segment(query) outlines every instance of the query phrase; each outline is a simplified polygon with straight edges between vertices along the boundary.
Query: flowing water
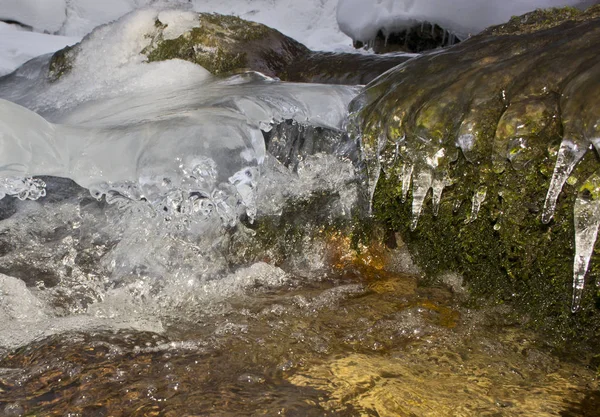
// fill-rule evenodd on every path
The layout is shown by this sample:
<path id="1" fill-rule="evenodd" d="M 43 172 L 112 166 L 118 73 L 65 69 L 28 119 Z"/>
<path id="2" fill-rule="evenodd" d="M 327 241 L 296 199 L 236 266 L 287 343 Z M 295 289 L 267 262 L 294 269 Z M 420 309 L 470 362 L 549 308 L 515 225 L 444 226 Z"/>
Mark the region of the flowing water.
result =
<path id="1" fill-rule="evenodd" d="M 99 29 L 83 40 L 69 74 L 51 82 L 46 76 L 50 57 L 38 57 L 0 81 L 0 132 L 0 306 L 0 416 L 517 416 L 594 416 L 600 408 L 597 378 L 588 358 L 553 354 L 542 337 L 526 331 L 526 319 L 504 306 L 470 307 L 460 277 L 449 273 L 437 281 L 421 275 L 398 237 L 389 236 L 387 247 L 354 245 L 349 236 L 360 233 L 360 216 L 368 212 L 374 179 L 365 173 L 364 148 L 345 131 L 348 104 L 361 91 L 361 87 L 285 83 L 254 73 L 216 79 L 200 67 L 179 60 L 146 63 L 139 53 L 149 43 L 158 17 L 178 36 L 194 22 L 187 13 L 147 9 Z M 433 154 L 428 172 L 405 166 L 405 195 L 412 179 L 426 191 L 432 187 L 439 201 L 445 179 L 433 174 L 439 155 Z M 487 193 L 483 188 L 473 200 L 472 222 Z M 596 206 L 582 205 L 578 210 L 596 212 Z M 412 203 L 420 213 L 422 200 Z"/>

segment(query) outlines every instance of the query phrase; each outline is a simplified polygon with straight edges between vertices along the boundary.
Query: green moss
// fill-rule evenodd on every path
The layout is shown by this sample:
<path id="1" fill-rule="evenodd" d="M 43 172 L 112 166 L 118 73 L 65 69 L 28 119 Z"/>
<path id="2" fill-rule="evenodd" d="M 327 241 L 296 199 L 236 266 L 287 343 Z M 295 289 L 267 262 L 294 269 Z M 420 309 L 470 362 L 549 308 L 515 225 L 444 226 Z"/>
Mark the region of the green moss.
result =
<path id="1" fill-rule="evenodd" d="M 51 82 L 55 82 L 63 76 L 67 74 L 71 71 L 75 53 L 74 47 L 68 46 L 56 52 L 52 57 L 49 64 L 49 72 L 48 77 Z"/>
<path id="2" fill-rule="evenodd" d="M 555 217 L 557 221 L 547 226 L 541 223 L 540 216 L 549 179 L 540 172 L 541 165 L 552 165 L 551 157 L 518 172 L 511 167 L 501 174 L 486 174 L 487 198 L 481 209 L 478 220 L 464 224 L 470 212 L 470 204 L 465 199 L 465 195 L 473 195 L 480 176 L 479 168 L 461 157 L 452 167 L 452 176 L 462 178 L 461 183 L 448 188 L 444 194 L 438 216 L 433 216 L 429 199 L 419 221 L 419 227 L 412 233 L 409 228 L 412 206 L 400 203 L 399 184 L 393 176 L 381 180 L 375 194 L 375 213 L 377 218 L 391 230 L 399 231 L 420 264 L 431 277 L 450 270 L 461 272 L 464 276 L 473 296 L 498 303 L 511 302 L 519 311 L 528 315 L 532 326 L 550 336 L 558 348 L 567 341 L 588 342 L 597 341 L 600 337 L 600 311 L 593 301 L 594 291 L 586 291 L 585 310 L 579 314 L 571 314 L 570 307 L 573 256 L 574 252 L 572 209 L 576 193 L 573 187 L 566 185 L 558 205 Z M 596 156 L 591 154 L 577 168 L 576 176 L 585 178 L 596 168 Z M 596 251 L 589 276 L 590 281 L 600 279 L 599 255 Z M 454 210 L 456 201 L 464 201 L 459 210 Z"/>
<path id="3" fill-rule="evenodd" d="M 203 27 L 195 28 L 175 39 L 163 40 L 159 40 L 156 45 L 145 49 L 141 52 L 146 54 L 149 62 L 162 61 L 176 58 L 195 63 L 202 66 L 215 75 L 227 74 L 245 68 L 247 65 L 244 53 L 234 52 L 230 51 L 223 45 L 219 43 L 218 35 L 210 32 Z"/>

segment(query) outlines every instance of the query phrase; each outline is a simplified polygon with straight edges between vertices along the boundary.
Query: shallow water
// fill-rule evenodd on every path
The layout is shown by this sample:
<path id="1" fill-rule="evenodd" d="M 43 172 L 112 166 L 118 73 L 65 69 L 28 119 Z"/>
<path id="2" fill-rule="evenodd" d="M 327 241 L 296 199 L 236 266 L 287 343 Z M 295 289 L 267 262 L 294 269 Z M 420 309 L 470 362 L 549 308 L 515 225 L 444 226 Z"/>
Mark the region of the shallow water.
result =
<path id="1" fill-rule="evenodd" d="M 0 369 L 0 415 L 77 416 L 247 416 L 264 415 L 311 416 L 598 416 L 600 398 L 594 372 L 577 361 L 561 360 L 544 349 L 539 338 L 523 330 L 520 319 L 504 306 L 475 310 L 461 306 L 461 295 L 444 286 L 436 287 L 419 286 L 416 276 L 357 267 L 355 263 L 341 263 L 337 274 L 310 282 L 299 280 L 280 288 L 250 288 L 242 295 L 223 300 L 218 308 L 191 322 L 171 323 L 162 334 L 132 331 L 67 332 L 44 339 L 1 355 Z"/>

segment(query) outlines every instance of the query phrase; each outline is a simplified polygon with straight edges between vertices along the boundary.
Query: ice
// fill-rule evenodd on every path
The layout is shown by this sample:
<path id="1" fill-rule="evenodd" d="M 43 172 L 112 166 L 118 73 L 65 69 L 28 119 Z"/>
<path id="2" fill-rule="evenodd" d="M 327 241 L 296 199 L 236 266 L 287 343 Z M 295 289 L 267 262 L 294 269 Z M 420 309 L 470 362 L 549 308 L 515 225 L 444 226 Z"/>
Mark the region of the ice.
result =
<path id="1" fill-rule="evenodd" d="M 401 178 L 402 189 L 401 190 L 401 201 L 402 203 L 406 202 L 411 183 L 412 176 L 414 167 L 411 163 L 404 163 L 402 167 Z"/>
<path id="2" fill-rule="evenodd" d="M 597 171 L 585 181 L 584 185 L 580 189 L 574 207 L 575 245 L 575 252 L 573 272 L 573 288 L 572 311 L 577 312 L 580 308 L 585 283 L 585 279 L 589 263 L 592 256 L 600 225 L 600 173 Z"/>
<path id="3" fill-rule="evenodd" d="M 108 201 L 114 201 L 115 194 L 136 200 L 145 200 L 169 217 L 185 214 L 217 211 L 222 220 L 228 223 L 236 221 L 238 206 L 243 206 L 251 219 L 256 211 L 255 191 L 258 169 L 266 154 L 261 128 L 288 119 L 316 126 L 339 129 L 345 117 L 348 103 L 359 90 L 354 87 L 283 83 L 252 73 L 236 76 L 225 80 L 211 77 L 202 67 L 180 60 L 146 63 L 140 51 L 150 42 L 157 18 L 170 27 L 170 36 L 178 36 L 196 22 L 195 13 L 178 10 L 144 9 L 131 14 L 112 24 L 99 28 L 78 45 L 71 71 L 54 82 L 46 81 L 42 72 L 29 72 L 29 67 L 44 65 L 42 61 L 33 62 L 0 82 L 0 95 L 38 112 L 52 123 L 22 107 L 4 100 L 0 101 L 0 129 L 2 153 L 0 175 L 5 178 L 25 179 L 32 176 L 49 175 L 70 178 L 99 198 L 106 196 Z"/>
<path id="4" fill-rule="evenodd" d="M 421 214 L 423 204 L 428 192 L 432 185 L 433 179 L 432 173 L 428 168 L 417 172 L 413 180 L 413 190 L 412 197 L 413 195 L 412 208 L 412 216 L 410 229 L 413 231 L 417 228 L 419 218 Z"/>
<path id="5" fill-rule="evenodd" d="M 339 0 L 337 10 L 337 19 L 340 29 L 354 40 L 365 42 L 375 39 L 378 31 L 382 30 L 384 35 L 403 30 L 424 22 L 434 23 L 449 31 L 453 36 L 457 36 L 462 39 L 479 32 L 489 26 L 507 21 L 514 15 L 520 15 L 537 8 L 556 7 L 579 4 L 581 0 L 509 0 L 501 2 L 493 0 L 457 0 L 453 1 L 441 0 Z"/>
<path id="6" fill-rule="evenodd" d="M 472 204 L 471 213 L 468 219 L 465 220 L 465 223 L 470 223 L 474 221 L 478 218 L 478 214 L 481 206 L 485 200 L 487 195 L 487 187 L 481 185 L 476 191 L 473 196 L 472 200 Z"/>
<path id="7" fill-rule="evenodd" d="M 434 178 L 432 185 L 432 201 L 433 211 L 434 217 L 438 215 L 441 198 L 443 191 L 447 184 L 447 180 L 444 176 L 444 178 Z"/>
<path id="8" fill-rule="evenodd" d="M 574 140 L 564 139 L 561 144 L 558 153 L 557 160 L 555 164 L 553 175 L 549 186 L 542 214 L 542 222 L 548 224 L 553 217 L 558 197 L 565 183 L 573 169 L 581 159 L 587 151 L 589 144 L 581 140 Z"/>
<path id="9" fill-rule="evenodd" d="M 0 0 L 0 20 L 11 20 L 32 27 L 41 32 L 55 33 L 61 29 L 66 17 L 67 0 L 46 0 L 42 1 L 30 0 Z"/>

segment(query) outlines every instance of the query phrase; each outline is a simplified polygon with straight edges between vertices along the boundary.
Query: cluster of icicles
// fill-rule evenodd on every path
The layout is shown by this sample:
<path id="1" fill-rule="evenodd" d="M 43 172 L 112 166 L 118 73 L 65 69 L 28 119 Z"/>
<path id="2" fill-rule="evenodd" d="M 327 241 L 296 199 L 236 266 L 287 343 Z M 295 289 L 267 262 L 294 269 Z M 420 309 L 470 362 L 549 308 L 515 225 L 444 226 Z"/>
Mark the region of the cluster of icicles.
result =
<path id="1" fill-rule="evenodd" d="M 391 142 L 384 133 L 379 136 L 376 144 L 370 144 L 362 141 L 359 134 L 367 168 L 369 187 L 369 196 L 371 203 L 381 171 L 386 175 L 397 175 L 401 186 L 401 202 L 405 203 L 412 183 L 412 215 L 410 229 L 416 230 L 426 196 L 432 189 L 432 204 L 433 214 L 437 217 L 443 189 L 454 183 L 444 168 L 448 159 L 455 161 L 458 155 L 447 155 L 448 150 L 425 138 L 417 138 L 416 142 L 408 145 L 405 136 Z M 584 182 L 578 193 L 574 207 L 575 251 L 573 271 L 573 290 L 571 310 L 575 313 L 580 309 L 587 272 L 600 226 L 600 168 Z M 600 150 L 600 137 L 596 140 L 579 140 L 564 139 L 560 146 L 551 181 L 548 189 L 542 214 L 542 222 L 547 225 L 553 218 L 558 196 L 574 168 L 589 149 L 595 148 Z M 480 208 L 485 201 L 487 194 L 486 184 L 481 184 L 475 191 L 472 197 L 471 213 L 464 222 L 469 223 L 477 219 Z M 457 149 L 461 149 L 467 160 L 471 161 L 470 155 L 473 147 L 473 138 L 466 134 L 458 137 L 455 145 Z M 510 160 L 515 149 L 507 149 L 506 158 Z M 461 201 L 457 201 L 454 208 L 455 212 L 460 207 Z M 397 163 L 400 158 L 402 164 Z"/>

